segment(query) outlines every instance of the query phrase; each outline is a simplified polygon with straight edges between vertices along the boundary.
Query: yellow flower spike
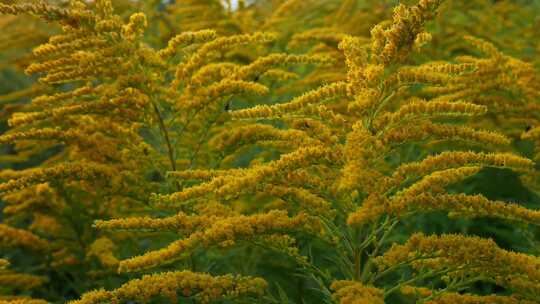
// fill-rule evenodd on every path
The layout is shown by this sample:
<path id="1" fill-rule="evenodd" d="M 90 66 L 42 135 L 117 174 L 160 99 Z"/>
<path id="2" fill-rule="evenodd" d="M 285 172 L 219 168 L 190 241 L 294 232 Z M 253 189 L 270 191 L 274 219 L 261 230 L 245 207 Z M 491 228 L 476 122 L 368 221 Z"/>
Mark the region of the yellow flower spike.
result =
<path id="1" fill-rule="evenodd" d="M 540 211 L 528 209 L 515 204 L 498 201 L 491 201 L 481 195 L 449 194 L 440 194 L 434 195 L 426 192 L 413 196 L 399 196 L 395 197 L 391 200 L 387 200 L 379 196 L 368 197 L 360 208 L 349 214 L 348 220 L 348 224 L 355 227 L 368 224 L 376 221 L 385 215 L 389 215 L 397 217 L 403 217 L 412 214 L 437 211 L 447 211 L 449 215 L 471 218 L 488 217 L 499 218 L 513 222 L 517 222 L 540 225 Z"/>
<path id="2" fill-rule="evenodd" d="M 534 304 L 534 302 L 522 299 L 518 296 L 487 295 L 479 296 L 481 295 L 468 294 L 464 294 L 453 292 L 444 292 L 432 297 L 433 298 L 424 302 L 428 304 L 451 304 L 455 303 L 472 304 Z M 416 297 L 414 298 L 420 299 L 432 296 L 434 292 L 428 288 L 411 286 L 405 286 L 400 289 L 402 294 Z"/>
<path id="3" fill-rule="evenodd" d="M 45 300 L 28 298 L 24 297 L 19 297 L 14 299 L 4 300 L 0 299 L 0 304 L 48 304 L 49 302 Z"/>
<path id="4" fill-rule="evenodd" d="M 192 215 L 188 215 L 182 212 L 180 212 L 174 216 L 163 218 L 139 217 L 131 217 L 108 220 L 107 221 L 101 220 L 96 220 L 94 223 L 94 227 L 98 229 L 124 229 L 151 230 L 155 230 L 159 231 L 164 230 L 170 230 L 185 234 L 191 233 L 198 229 L 205 228 L 219 218 L 214 216 Z"/>
<path id="5" fill-rule="evenodd" d="M 96 10 L 99 14 L 102 19 L 112 18 L 114 10 L 111 0 L 96 0 L 95 2 Z"/>
<path id="6" fill-rule="evenodd" d="M 41 168 L 27 172 L 23 172 L 19 177 L 12 179 L 0 184 L 0 192 L 8 192 L 27 187 L 32 185 L 41 183 L 56 179 L 72 178 L 82 180 L 91 180 L 101 176 L 109 177 L 113 175 L 110 168 L 105 165 L 85 162 L 80 162 L 74 163 L 59 164 L 55 166 L 46 168 Z"/>
<path id="7" fill-rule="evenodd" d="M 71 91 L 61 93 L 57 93 L 52 95 L 42 95 L 33 99 L 32 100 L 32 104 L 36 106 L 44 107 L 48 107 L 54 105 L 52 104 L 58 103 L 75 98 L 85 96 L 96 93 L 97 88 L 93 88 L 92 86 L 84 86 Z"/>
<path id="8" fill-rule="evenodd" d="M 434 13 L 438 6 L 443 2 L 440 0 L 420 0 L 417 5 L 408 7 L 403 4 L 400 4 L 394 8 L 394 12 L 391 23 L 387 25 L 387 21 L 372 29 L 372 44 L 371 48 L 374 62 L 385 64 L 385 66 L 395 61 L 401 61 L 408 55 L 415 44 L 418 35 L 424 35 L 423 27 L 426 22 L 434 18 Z"/>
<path id="9" fill-rule="evenodd" d="M 146 15 L 142 13 L 136 13 L 131 15 L 129 19 L 129 23 L 123 26 L 122 31 L 122 36 L 128 40 L 132 41 L 141 36 L 142 36 L 145 30 L 148 25 L 147 22 Z"/>
<path id="10" fill-rule="evenodd" d="M 296 73 L 287 71 L 280 69 L 269 69 L 261 75 L 262 78 L 272 80 L 286 82 L 286 81 L 299 79 L 299 75 Z"/>
<path id="11" fill-rule="evenodd" d="M 269 88 L 259 83 L 248 81 L 224 79 L 201 90 L 196 95 L 187 105 L 190 109 L 194 109 L 202 107 L 214 101 L 220 97 L 229 95 L 246 94 L 251 94 L 260 96 L 269 94 Z"/>
<path id="12" fill-rule="evenodd" d="M 270 125 L 262 124 L 250 124 L 250 125 L 238 127 L 231 131 L 229 130 L 215 137 L 211 143 L 213 148 L 217 151 L 224 151 L 237 148 L 247 144 L 255 144 L 260 141 L 267 140 L 278 140 L 287 141 L 296 146 L 314 141 L 304 132 L 299 130 L 289 129 L 279 129 Z"/>
<path id="13" fill-rule="evenodd" d="M 177 51 L 179 47 L 187 45 L 208 42 L 214 40 L 217 36 L 216 31 L 208 29 L 192 32 L 185 32 L 175 36 L 168 41 L 167 47 L 159 51 L 158 54 L 162 59 L 166 59 L 173 56 Z"/>
<path id="14" fill-rule="evenodd" d="M 0 224 L 0 247 L 23 247 L 34 250 L 44 250 L 49 247 L 49 243 L 30 232 L 26 231 L 26 230 L 14 228 L 4 224 Z"/>
<path id="15" fill-rule="evenodd" d="M 486 41 L 482 39 L 471 36 L 465 36 L 464 39 L 469 43 L 480 51 L 484 53 L 495 60 L 501 60 L 503 56 L 502 54 L 493 44 Z"/>
<path id="16" fill-rule="evenodd" d="M 216 177 L 227 175 L 237 175 L 242 173 L 242 169 L 213 170 L 208 170 L 201 169 L 197 170 L 193 170 L 173 171 L 168 171 L 166 177 L 176 179 L 182 179 L 189 180 L 187 179 L 198 180 L 210 180 Z"/>
<path id="17" fill-rule="evenodd" d="M 452 79 L 450 76 L 439 72 L 429 71 L 423 69 L 419 69 L 403 68 L 398 71 L 397 76 L 398 81 L 401 85 L 411 83 L 420 83 L 434 85 L 443 85 L 451 83 Z"/>
<path id="18" fill-rule="evenodd" d="M 0 136 L 0 144 L 14 143 L 18 140 L 27 140 L 31 139 L 33 140 L 37 139 L 48 140 L 53 140 L 68 141 L 79 137 L 78 131 L 72 130 L 65 131 L 51 128 L 44 128 L 42 129 L 31 129 L 27 131 L 5 134 Z"/>
<path id="19" fill-rule="evenodd" d="M 427 304 L 451 304 L 455 303 L 472 304 L 534 304 L 534 301 L 525 300 L 517 296 L 488 295 L 483 296 L 471 294 L 464 294 L 445 292 L 439 296 L 434 299 L 424 302 Z"/>
<path id="20" fill-rule="evenodd" d="M 349 113 L 360 114 L 365 114 L 375 106 L 380 100 L 380 91 L 375 89 L 367 88 L 362 88 L 364 89 L 359 89 L 355 92 L 355 96 L 353 101 L 348 104 L 347 109 Z"/>
<path id="21" fill-rule="evenodd" d="M 176 271 L 145 275 L 140 279 L 133 280 L 112 291 L 98 290 L 84 294 L 80 300 L 68 302 L 71 304 L 92 304 L 108 302 L 118 303 L 127 301 L 148 302 L 152 297 L 160 295 L 168 297 L 171 302 L 178 302 L 177 293 L 181 296 L 188 297 L 194 297 L 202 303 L 209 303 L 216 300 L 236 298 L 246 296 L 262 296 L 267 288 L 267 282 L 260 278 L 245 277 L 229 275 L 219 276 L 214 276 L 204 273 L 198 273 L 187 271 Z"/>
<path id="22" fill-rule="evenodd" d="M 478 166 L 465 166 L 467 167 L 454 168 L 433 172 L 407 188 L 397 193 L 396 196 L 401 198 L 412 197 L 425 193 L 440 193 L 444 192 L 444 187 L 458 182 L 477 173 L 482 169 Z"/>
<path id="23" fill-rule="evenodd" d="M 221 219 L 214 222 L 207 228 L 194 232 L 185 239 L 178 240 L 170 244 L 165 248 L 148 252 L 143 255 L 124 260 L 120 262 L 118 272 L 131 272 L 154 267 L 170 262 L 182 257 L 182 255 L 200 246 L 207 247 L 225 242 L 248 239 L 279 230 L 288 230 L 295 229 L 306 224 L 308 218 L 304 213 L 293 217 L 289 217 L 286 212 L 274 210 L 264 214 L 258 214 L 247 216 L 242 215 Z"/>
<path id="24" fill-rule="evenodd" d="M 482 130 L 478 130 L 465 126 L 449 124 L 437 124 L 426 121 L 417 123 L 413 125 L 397 126 L 391 128 L 385 131 L 380 139 L 386 144 L 398 144 L 417 141 L 421 142 L 429 139 L 452 140 L 461 140 L 480 144 L 484 144 L 496 147 L 509 145 L 511 141 L 509 138 L 497 132 Z"/>
<path id="25" fill-rule="evenodd" d="M 212 63 L 205 65 L 195 72 L 191 78 L 190 83 L 195 86 L 199 86 L 216 81 L 221 80 L 234 73 L 241 67 L 237 64 L 228 62 L 219 62 L 217 63 Z"/>
<path id="26" fill-rule="evenodd" d="M 136 109 L 141 109 L 149 105 L 149 98 L 145 95 L 136 90 L 129 89 L 121 93 L 119 97 L 109 99 L 107 98 L 103 98 L 98 101 L 89 102 L 71 105 L 62 106 L 51 109 L 47 109 L 41 112 L 15 113 L 8 121 L 9 126 L 17 126 L 34 123 L 42 120 L 51 119 L 59 119 L 68 115 L 72 115 L 89 113 L 101 113 L 129 105 Z"/>
<path id="27" fill-rule="evenodd" d="M 17 273 L 0 273 L 0 286 L 3 286 L 25 290 L 30 290 L 40 286 L 47 280 L 43 277 L 32 275 Z"/>
<path id="28" fill-rule="evenodd" d="M 106 39 L 99 37 L 85 37 L 81 35 L 77 35 L 73 36 L 69 35 L 63 35 L 59 36 L 53 36 L 49 43 L 43 44 L 37 47 L 33 50 L 33 54 L 37 57 L 45 58 L 49 56 L 55 56 L 66 55 L 71 54 L 77 51 L 92 48 L 103 48 L 109 45 Z M 63 38 L 56 42 L 52 42 L 55 37 Z"/>
<path id="29" fill-rule="evenodd" d="M 176 70 L 175 77 L 170 88 L 175 89 L 181 82 L 186 80 L 192 73 L 202 66 L 207 57 L 213 52 L 222 51 L 235 46 L 251 43 L 265 43 L 273 41 L 277 38 L 275 34 L 258 32 L 253 34 L 236 35 L 227 37 L 221 37 L 209 42 L 205 43 L 192 55 L 188 58 L 186 62 L 179 64 Z"/>
<path id="30" fill-rule="evenodd" d="M 362 282 L 341 280 L 332 282 L 330 288 L 334 291 L 332 297 L 340 304 L 384 304 L 384 291 L 381 289 L 361 283 Z"/>
<path id="31" fill-rule="evenodd" d="M 443 116 L 476 116 L 485 114 L 487 111 L 487 107 L 466 102 L 453 102 L 435 101 L 413 100 L 408 103 L 403 105 L 395 112 L 391 113 L 387 113 L 377 119 L 374 124 L 377 129 L 391 125 L 397 124 L 410 118 L 426 116 L 430 117 Z"/>
<path id="32" fill-rule="evenodd" d="M 0 4 L 0 14 L 7 14 L 15 15 L 24 14 L 33 14 L 39 16 L 45 20 L 50 21 L 57 21 L 72 26 L 76 26 L 83 22 L 91 23 L 95 21 L 95 20 L 91 13 L 88 11 L 76 9 L 66 9 L 47 4 L 46 2 L 41 1 L 37 1 L 34 3 L 12 4 Z"/>
<path id="33" fill-rule="evenodd" d="M 236 119 L 249 118 L 268 118 L 286 113 L 297 111 L 311 104 L 317 104 L 322 102 L 326 99 L 335 98 L 346 95 L 347 85 L 345 82 L 337 82 L 322 87 L 304 94 L 295 98 L 288 102 L 280 104 L 276 104 L 271 106 L 261 105 L 246 109 L 234 111 L 230 113 L 232 117 Z"/>
<path id="34" fill-rule="evenodd" d="M 395 170 L 392 176 L 394 179 L 401 180 L 407 175 L 421 175 L 445 168 L 458 167 L 468 165 L 478 165 L 511 168 L 515 170 L 529 170 L 533 168 L 534 163 L 529 159 L 509 153 L 491 153 L 475 152 L 447 151 L 435 155 L 429 156 L 421 161 L 412 163 L 407 163 L 400 166 Z"/>
<path id="35" fill-rule="evenodd" d="M 264 73 L 271 67 L 275 66 L 295 64 L 303 63 L 322 64 L 329 65 L 333 63 L 333 59 L 331 57 L 322 55 L 302 55 L 280 54 L 271 54 L 257 59 L 251 63 L 240 68 L 238 70 L 234 75 L 237 79 L 249 79 L 253 77 Z"/>
<path id="36" fill-rule="evenodd" d="M 443 62 L 433 62 L 429 63 L 413 68 L 408 68 L 414 71 L 423 72 L 432 72 L 450 74 L 461 74 L 466 72 L 470 72 L 474 70 L 475 66 L 473 63 L 464 63 L 454 64 Z M 458 83 L 455 85 L 459 85 L 459 81 Z"/>
<path id="37" fill-rule="evenodd" d="M 153 202 L 159 205 L 175 207 L 185 201 L 210 195 L 217 195 L 227 199 L 238 196 L 246 192 L 252 191 L 256 188 L 257 183 L 266 179 L 270 180 L 279 174 L 292 171 L 301 167 L 320 162 L 339 163 L 341 151 L 336 151 L 335 146 L 333 150 L 319 145 L 301 147 L 294 151 L 283 156 L 278 160 L 251 168 L 234 171 L 232 176 L 219 176 L 207 182 L 187 188 L 181 191 L 166 195 L 157 195 L 152 198 Z"/>
<path id="38" fill-rule="evenodd" d="M 526 281 L 529 288 L 533 288 L 532 292 L 538 292 L 538 285 L 540 281 L 540 258 L 526 254 L 507 251 L 498 247 L 494 241 L 477 237 L 471 237 L 451 234 L 438 236 L 428 236 L 421 234 L 415 234 L 403 245 L 395 245 L 383 255 L 375 259 L 381 271 L 415 256 L 421 258 L 412 265 L 416 268 L 426 267 L 435 270 L 447 267 L 454 267 L 462 265 L 468 265 L 455 272 L 455 276 L 465 276 L 470 275 L 487 277 L 485 278 L 501 286 L 511 289 L 515 295 L 520 295 L 527 298 L 527 289 L 520 285 Z M 438 259 L 433 259 L 434 252 Z"/>
<path id="39" fill-rule="evenodd" d="M 352 69 L 364 67 L 368 62 L 368 54 L 362 39 L 363 38 L 350 36 L 345 36 L 340 42 L 338 46 L 344 53 L 346 60 L 345 62 L 349 69 L 354 70 Z"/>

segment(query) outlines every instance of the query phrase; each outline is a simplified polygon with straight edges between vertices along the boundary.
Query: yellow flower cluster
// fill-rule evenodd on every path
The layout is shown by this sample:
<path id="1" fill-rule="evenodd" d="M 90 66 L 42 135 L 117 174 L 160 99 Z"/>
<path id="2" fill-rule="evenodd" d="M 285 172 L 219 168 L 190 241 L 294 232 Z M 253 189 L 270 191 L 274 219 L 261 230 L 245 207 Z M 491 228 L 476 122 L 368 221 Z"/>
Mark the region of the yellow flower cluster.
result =
<path id="1" fill-rule="evenodd" d="M 165 58 L 173 56 L 176 52 L 178 47 L 184 45 L 207 42 L 216 39 L 217 35 L 214 30 L 200 30 L 202 31 L 189 32 L 185 32 L 177 35 L 168 41 L 167 47 L 159 51 L 158 54 L 160 57 Z"/>
<path id="2" fill-rule="evenodd" d="M 248 169 L 228 171 L 229 175 L 220 175 L 207 182 L 187 188 L 182 191 L 166 195 L 155 196 L 153 200 L 156 204 L 171 205 L 179 205 L 188 200 L 209 195 L 214 194 L 222 199 L 229 199 L 254 189 L 264 181 L 269 181 L 273 178 L 280 177 L 281 172 L 288 172 L 298 168 L 307 166 L 311 163 L 322 161 L 337 162 L 339 158 L 339 151 L 333 151 L 321 145 L 312 145 L 314 146 L 301 147 L 291 153 L 284 155 L 280 159 L 264 165 L 256 166 Z"/>
<path id="3" fill-rule="evenodd" d="M 463 294 L 452 292 L 446 292 L 434 297 L 429 300 L 425 301 L 425 303 L 434 304 L 450 304 L 454 303 L 473 304 L 532 304 L 536 302 L 532 301 L 526 300 L 515 296 L 487 295 L 479 296 L 481 295 Z M 408 286 L 404 286 L 401 290 L 402 293 L 406 295 L 411 295 L 423 298 L 430 297 L 433 293 L 432 291 L 426 288 Z"/>
<path id="4" fill-rule="evenodd" d="M 44 300 L 38 299 L 34 299 L 22 297 L 18 298 L 9 300 L 4 300 L 0 299 L 0 304 L 45 304 L 50 303 Z"/>
<path id="5" fill-rule="evenodd" d="M 147 26 L 148 26 L 146 16 L 142 13 L 136 13 L 131 15 L 129 19 L 129 23 L 123 26 L 122 31 L 122 36 L 129 40 L 134 40 L 143 34 Z"/>
<path id="6" fill-rule="evenodd" d="M 418 162 L 407 163 L 400 166 L 394 171 L 393 176 L 396 180 L 402 180 L 407 175 L 420 175 L 424 174 L 445 168 L 455 167 L 459 167 L 467 165 L 478 165 L 500 167 L 511 168 L 515 170 L 530 170 L 533 166 L 533 162 L 526 158 L 510 153 L 488 153 L 468 151 L 464 152 L 460 151 L 446 151 L 438 154 L 429 156 Z"/>
<path id="7" fill-rule="evenodd" d="M 408 119 L 420 116 L 452 116 L 456 115 L 461 116 L 473 116 L 482 115 L 487 112 L 487 107 L 480 105 L 476 105 L 472 103 L 460 102 L 444 102 L 432 101 L 428 102 L 420 100 L 414 100 L 404 105 L 396 112 L 387 114 L 379 118 L 375 123 L 377 129 L 391 126 L 402 123 L 407 122 Z"/>
<path id="8" fill-rule="evenodd" d="M 0 224 L 0 247 L 24 247 L 33 250 L 44 250 L 48 248 L 49 244 L 47 241 L 42 239 L 28 231 L 11 227 L 5 224 Z"/>
<path id="9" fill-rule="evenodd" d="M 498 247 L 494 241 L 477 237 L 470 237 L 458 235 L 426 236 L 422 234 L 415 234 L 403 245 L 395 245 L 382 256 L 376 259 L 379 268 L 384 269 L 411 259 L 417 260 L 413 265 L 418 269 L 425 267 L 437 270 L 448 269 L 447 275 L 453 277 L 468 276 L 477 276 L 484 277 L 488 280 L 492 280 L 497 284 L 509 288 L 517 295 L 522 295 L 525 299 L 536 300 L 533 294 L 538 294 L 540 278 L 540 261 L 538 257 L 525 254 L 507 251 Z"/>
<path id="10" fill-rule="evenodd" d="M 259 32 L 259 33 L 221 37 L 204 44 L 192 55 L 184 62 L 177 66 L 174 80 L 171 87 L 174 89 L 183 81 L 195 70 L 202 65 L 209 55 L 217 51 L 221 51 L 225 49 L 237 46 L 242 44 L 255 43 L 261 43 L 270 42 L 276 39 L 276 35 L 269 33 L 263 33 Z"/>
<path id="11" fill-rule="evenodd" d="M 58 21 L 73 26 L 83 22 L 93 22 L 93 16 L 89 11 L 74 9 L 65 9 L 50 5 L 42 1 L 37 1 L 34 3 L 26 3 L 14 5 L 0 4 L 0 13 L 14 15 L 25 14 L 30 13 L 41 17 L 49 21 Z"/>
<path id="12" fill-rule="evenodd" d="M 311 104 L 323 102 L 325 99 L 334 98 L 346 95 L 347 84 L 342 82 L 337 82 L 306 93 L 288 102 L 269 106 L 263 105 L 259 105 L 249 109 L 245 109 L 232 112 L 231 115 L 234 118 L 265 118 L 282 115 L 286 113 L 297 111 Z"/>
<path id="13" fill-rule="evenodd" d="M 203 229 L 220 218 L 213 216 L 194 215 L 192 216 L 180 212 L 174 216 L 163 218 L 137 217 L 114 219 L 105 221 L 101 220 L 96 220 L 94 223 L 94 227 L 101 229 L 117 229 L 160 230 L 158 231 L 170 230 L 178 232 L 178 233 L 187 234 L 191 233 L 199 229 Z"/>
<path id="14" fill-rule="evenodd" d="M 228 275 L 222 276 L 213 276 L 202 273 L 195 273 L 188 271 L 177 271 L 146 275 L 139 279 L 133 280 L 112 291 L 98 290 L 86 293 L 80 300 L 68 302 L 72 304 L 113 303 L 118 303 L 131 300 L 145 303 L 149 301 L 154 297 L 160 295 L 166 297 L 173 303 L 177 303 L 180 297 L 195 297 L 202 303 L 209 303 L 216 300 L 223 299 L 230 299 L 261 295 L 267 287 L 267 283 L 263 279 Z"/>
<path id="15" fill-rule="evenodd" d="M 45 280 L 43 277 L 32 275 L 16 273 L 0 273 L 0 282 L 1 286 L 7 286 L 24 290 L 29 290 L 34 288 L 43 284 Z"/>
<path id="16" fill-rule="evenodd" d="M 99 164 L 81 162 L 79 163 L 73 163 L 61 164 L 48 168 L 33 169 L 26 172 L 22 173 L 17 177 L 0 184 L 0 192 L 8 192 L 24 188 L 32 185 L 46 182 L 52 180 L 59 180 L 69 178 L 77 180 L 93 180 L 100 177 L 108 177 L 112 176 L 110 168 Z"/>
<path id="17" fill-rule="evenodd" d="M 106 237 L 102 237 L 95 240 L 90 246 L 86 254 L 87 257 L 96 257 L 101 263 L 103 265 L 107 267 L 115 267 L 118 263 L 118 259 L 115 257 L 113 252 L 116 247 L 112 240 Z"/>
<path id="18" fill-rule="evenodd" d="M 371 31 L 372 38 L 371 49 L 376 60 L 386 65 L 394 61 L 400 61 L 407 56 L 414 45 L 421 41 L 426 40 L 420 37 L 425 36 L 423 29 L 425 22 L 434 18 L 434 13 L 442 1 L 438 0 L 420 0 L 418 4 L 410 7 L 400 4 L 394 8 L 392 23 L 386 27 L 382 24 L 376 25 Z"/>
<path id="19" fill-rule="evenodd" d="M 400 125 L 399 128 L 393 128 L 386 131 L 382 138 L 382 141 L 389 144 L 397 144 L 409 142 L 420 142 L 432 139 L 451 140 L 459 140 L 483 145 L 498 146 L 505 146 L 510 144 L 510 139 L 502 134 L 496 132 L 484 130 L 478 130 L 467 126 L 433 123 L 428 121 L 424 121 L 413 125 Z"/>
<path id="20" fill-rule="evenodd" d="M 302 226 L 306 225 L 308 220 L 306 214 L 300 214 L 294 217 L 289 217 L 286 212 L 276 210 L 263 214 L 259 214 L 248 216 L 235 216 L 217 220 L 203 229 L 192 233 L 186 238 L 174 242 L 162 249 L 148 252 L 143 255 L 121 261 L 119 265 L 119 272 L 129 272 L 157 266 L 167 263 L 179 258 L 197 247 L 201 246 L 206 248 L 215 245 L 224 244 L 247 239 L 278 231 L 298 229 Z"/>
<path id="21" fill-rule="evenodd" d="M 334 290 L 333 297 L 341 304 L 384 304 L 384 294 L 383 290 L 376 288 L 372 286 L 366 286 L 359 282 L 341 280 L 343 281 L 334 281 L 331 286 L 331 289 Z"/>

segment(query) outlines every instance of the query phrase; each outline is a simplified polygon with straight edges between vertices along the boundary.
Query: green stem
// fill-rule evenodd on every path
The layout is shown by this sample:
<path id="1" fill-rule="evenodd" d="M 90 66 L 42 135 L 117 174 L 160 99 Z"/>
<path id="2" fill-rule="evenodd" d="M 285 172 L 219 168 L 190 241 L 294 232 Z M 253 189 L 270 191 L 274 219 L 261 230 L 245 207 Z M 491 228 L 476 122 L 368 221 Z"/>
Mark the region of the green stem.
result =
<path id="1" fill-rule="evenodd" d="M 162 117 L 158 107 L 154 102 L 153 104 L 153 108 L 158 119 L 159 125 L 164 137 L 167 146 L 167 150 L 169 159 L 171 165 L 172 171 L 176 171 L 176 167 L 172 145 L 171 145 L 168 132 L 166 128 Z"/>

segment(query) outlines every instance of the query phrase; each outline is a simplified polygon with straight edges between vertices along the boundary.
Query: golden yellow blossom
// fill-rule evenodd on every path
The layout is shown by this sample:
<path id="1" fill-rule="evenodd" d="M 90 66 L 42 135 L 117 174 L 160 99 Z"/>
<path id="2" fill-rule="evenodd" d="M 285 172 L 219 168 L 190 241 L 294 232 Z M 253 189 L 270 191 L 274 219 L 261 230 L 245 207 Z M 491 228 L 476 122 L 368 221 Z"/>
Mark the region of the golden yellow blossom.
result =
<path id="1" fill-rule="evenodd" d="M 8 286 L 25 290 L 29 290 L 37 287 L 43 284 L 46 278 L 33 275 L 24 274 L 16 273 L 0 273 L 0 282 L 1 286 Z"/>
<path id="2" fill-rule="evenodd" d="M 178 302 L 178 294 L 184 297 L 189 297 L 193 296 L 203 303 L 208 303 L 215 300 L 222 299 L 232 299 L 245 296 L 261 296 L 265 291 L 267 284 L 263 279 L 230 275 L 220 276 L 212 276 L 208 274 L 200 273 L 195 273 L 188 271 L 177 271 L 146 275 L 139 279 L 133 280 L 112 291 L 98 290 L 84 294 L 80 300 L 69 302 L 73 304 L 86 304 L 107 302 L 111 301 L 115 302 L 131 300 L 147 302 L 153 297 L 159 295 L 165 296 L 172 302 Z"/>
<path id="3" fill-rule="evenodd" d="M 410 259 L 416 256 L 420 259 L 414 264 L 416 268 L 427 267 L 438 269 L 463 265 L 468 267 L 449 272 L 449 275 L 473 274 L 494 280 L 497 284 L 511 288 L 516 284 L 520 284 L 522 279 L 528 280 L 528 287 L 537 293 L 540 280 L 540 260 L 536 257 L 521 253 L 510 252 L 500 248 L 492 240 L 458 235 L 426 236 L 422 234 L 414 234 L 405 245 L 395 245 L 376 261 L 382 269 Z M 517 288 L 513 291 L 526 297 L 529 291 L 524 288 Z"/>
<path id="4" fill-rule="evenodd" d="M 288 217 L 285 212 L 275 210 L 265 214 L 260 214 L 249 216 L 235 216 L 218 220 L 213 223 L 206 229 L 192 233 L 189 237 L 174 242 L 162 249 L 148 252 L 143 255 L 124 260 L 119 263 L 119 272 L 135 271 L 164 264 L 178 258 L 182 255 L 199 246 L 206 247 L 226 242 L 232 242 L 239 240 L 248 239 L 275 231 L 295 229 L 306 223 L 307 218 L 304 213 L 294 217 Z"/>
<path id="5" fill-rule="evenodd" d="M 203 229 L 219 218 L 214 216 L 193 216 L 187 215 L 182 212 L 180 212 L 174 216 L 163 218 L 139 217 L 124 218 L 108 220 L 106 221 L 100 220 L 94 221 L 94 226 L 99 229 L 138 229 L 142 230 L 146 229 L 151 230 L 172 230 L 184 234 L 193 232 L 198 229 Z"/>
<path id="6" fill-rule="evenodd" d="M 202 45 L 186 62 L 182 63 L 177 67 L 175 80 L 172 83 L 172 88 L 176 88 L 183 80 L 201 65 L 210 54 L 212 52 L 219 51 L 242 44 L 253 43 L 260 43 L 269 42 L 276 39 L 275 35 L 267 33 L 253 33 L 255 34 L 238 35 L 227 37 L 221 37 Z"/>
<path id="7" fill-rule="evenodd" d="M 320 88 L 295 98 L 288 102 L 269 106 L 265 105 L 261 106 L 256 106 L 252 108 L 235 111 L 230 114 L 234 118 L 267 118 L 275 116 L 279 116 L 286 113 L 296 111 L 310 104 L 319 103 L 323 102 L 326 99 L 344 96 L 346 93 L 347 84 L 342 82 L 337 82 Z"/>
<path id="8" fill-rule="evenodd" d="M 103 265 L 107 267 L 115 267 L 118 263 L 118 259 L 114 255 L 114 251 L 116 247 L 114 243 L 110 239 L 105 237 L 102 237 L 97 239 L 91 244 L 89 249 L 86 253 L 87 257 L 96 257 L 101 263 Z"/>
<path id="9" fill-rule="evenodd" d="M 215 39 L 217 35 L 214 30 L 200 30 L 202 31 L 189 32 L 185 32 L 175 36 L 168 41 L 167 47 L 159 51 L 158 55 L 164 58 L 170 57 L 174 55 L 179 47 L 190 44 L 207 42 Z"/>
<path id="10" fill-rule="evenodd" d="M 147 21 L 146 16 L 142 13 L 136 13 L 132 15 L 131 15 L 129 19 L 129 23 L 125 25 L 122 29 L 122 33 L 123 37 L 129 40 L 133 40 L 142 35 L 144 31 L 147 26 Z"/>
<path id="11" fill-rule="evenodd" d="M 334 281 L 331 286 L 331 289 L 334 290 L 333 297 L 341 304 L 384 304 L 384 295 L 382 290 L 372 286 L 367 286 L 359 282 L 349 281 L 343 281 Z"/>
<path id="12" fill-rule="evenodd" d="M 49 244 L 47 241 L 42 239 L 28 231 L 11 227 L 5 224 L 0 224 L 0 247 L 17 247 L 19 246 L 34 250 L 43 250 L 48 248 Z"/>
<path id="13" fill-rule="evenodd" d="M 44 300 L 28 298 L 24 297 L 19 297 L 21 298 L 17 298 L 8 300 L 4 300 L 0 299 L 0 304 L 45 304 L 50 303 Z"/>
<path id="14" fill-rule="evenodd" d="M 391 144 L 396 144 L 417 141 L 423 141 L 431 139 L 450 140 L 459 140 L 473 142 L 480 144 L 488 144 L 494 146 L 507 145 L 510 143 L 510 139 L 506 136 L 500 133 L 486 130 L 476 130 L 470 127 L 459 125 L 433 123 L 423 121 L 413 125 L 397 126 L 386 131 L 382 137 L 383 142 Z"/>
<path id="15" fill-rule="evenodd" d="M 375 60 L 386 65 L 394 61 L 398 61 L 408 54 L 414 45 L 418 35 L 424 35 L 423 27 L 425 22 L 433 18 L 435 11 L 442 1 L 438 0 L 420 0 L 418 4 L 410 7 L 400 4 L 394 8 L 394 12 L 391 25 L 387 28 L 381 27 L 372 29 L 372 50 Z"/>
<path id="16" fill-rule="evenodd" d="M 389 125 L 397 124 L 410 118 L 425 116 L 431 117 L 442 116 L 473 116 L 482 115 L 487 112 L 487 107 L 466 102 L 445 102 L 414 100 L 400 107 L 398 111 L 380 117 L 376 122 L 377 128 L 387 127 Z"/>
<path id="17" fill-rule="evenodd" d="M 45 182 L 54 179 L 73 178 L 83 180 L 91 180 L 99 176 L 111 176 L 111 172 L 110 169 L 103 165 L 80 162 L 81 163 L 62 164 L 52 167 L 22 173 L 22 176 L 19 177 L 0 184 L 0 192 L 8 192 L 27 187 L 31 185 Z"/>

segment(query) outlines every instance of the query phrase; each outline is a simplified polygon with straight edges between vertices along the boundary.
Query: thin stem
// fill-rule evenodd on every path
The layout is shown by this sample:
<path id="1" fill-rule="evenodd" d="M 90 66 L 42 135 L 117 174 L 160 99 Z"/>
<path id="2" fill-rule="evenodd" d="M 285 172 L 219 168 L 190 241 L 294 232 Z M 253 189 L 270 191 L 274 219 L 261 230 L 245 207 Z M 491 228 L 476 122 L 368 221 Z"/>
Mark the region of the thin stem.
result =
<path id="1" fill-rule="evenodd" d="M 166 128 L 162 117 L 157 105 L 153 102 L 153 107 L 156 115 L 158 119 L 159 125 L 164 137 L 167 147 L 168 155 L 172 170 L 172 171 L 176 171 L 176 167 L 172 145 L 171 145 L 168 132 Z"/>
<path id="2" fill-rule="evenodd" d="M 355 281 L 359 280 L 361 272 L 360 270 L 361 264 L 361 251 L 359 250 L 355 250 L 354 255 L 354 268 L 355 270 L 354 275 L 354 279 Z"/>

